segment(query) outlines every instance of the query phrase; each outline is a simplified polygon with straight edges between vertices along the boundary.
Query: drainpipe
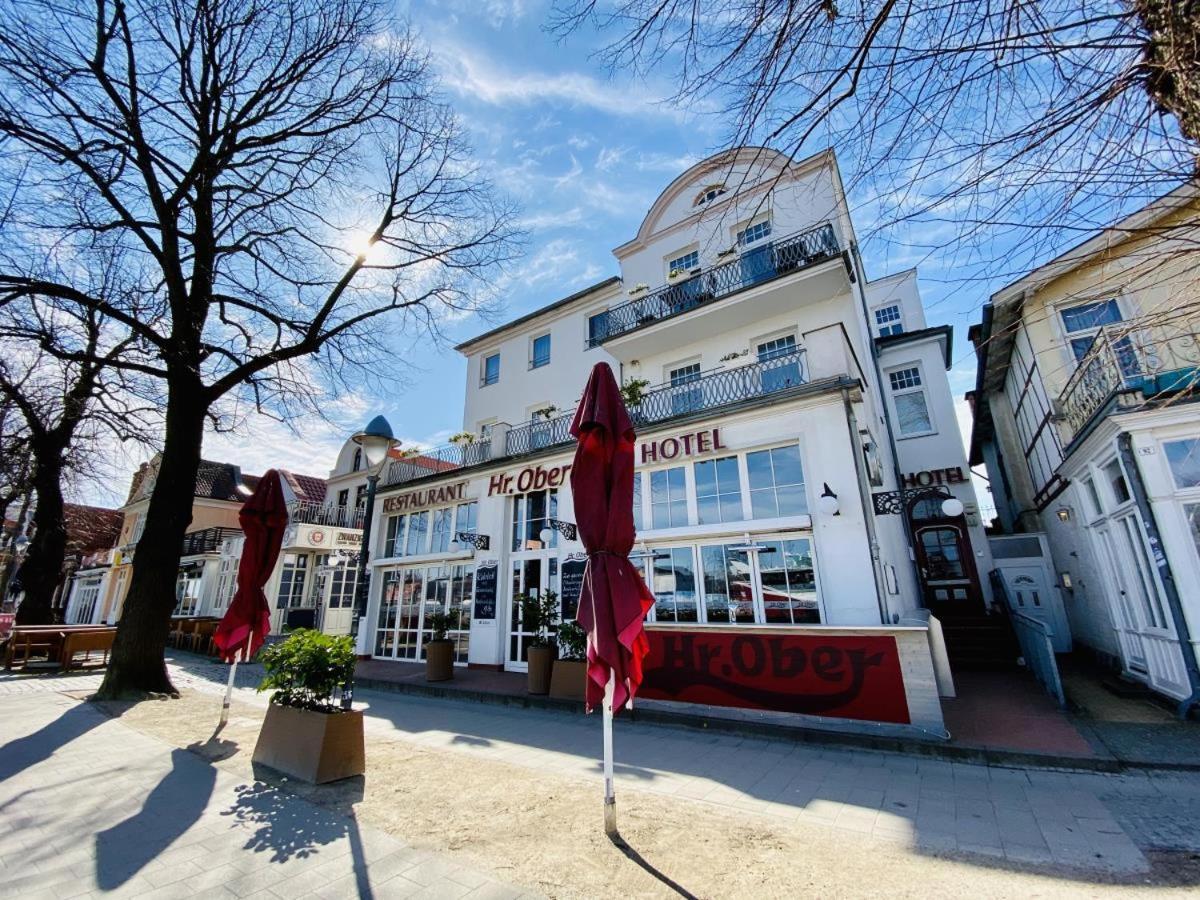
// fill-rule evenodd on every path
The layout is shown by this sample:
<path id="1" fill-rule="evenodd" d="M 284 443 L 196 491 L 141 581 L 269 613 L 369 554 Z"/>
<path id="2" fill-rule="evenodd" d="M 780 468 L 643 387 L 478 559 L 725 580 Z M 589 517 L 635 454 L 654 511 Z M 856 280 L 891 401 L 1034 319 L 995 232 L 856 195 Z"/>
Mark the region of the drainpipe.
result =
<path id="1" fill-rule="evenodd" d="M 842 388 L 841 392 L 845 410 L 851 445 L 851 453 L 854 460 L 864 521 L 868 535 L 870 556 L 872 560 L 872 572 L 876 588 L 877 603 L 879 607 L 882 625 L 892 625 L 886 599 L 886 582 L 882 576 L 879 547 L 872 508 L 870 504 L 869 481 L 862 456 L 857 419 L 852 407 L 848 389 Z"/>
<path id="2" fill-rule="evenodd" d="M 1176 711 L 1179 718 L 1186 719 L 1193 707 L 1200 703 L 1200 670 L 1179 594 L 1170 564 L 1163 549 L 1158 526 L 1141 473 L 1133 453 L 1131 436 L 1126 432 L 1119 434 L 1117 441 L 1119 452 L 1130 482 L 1130 486 L 1136 505 L 1141 516 L 1146 537 L 1162 582 L 1179 642 L 1192 693 L 1178 704 Z"/>

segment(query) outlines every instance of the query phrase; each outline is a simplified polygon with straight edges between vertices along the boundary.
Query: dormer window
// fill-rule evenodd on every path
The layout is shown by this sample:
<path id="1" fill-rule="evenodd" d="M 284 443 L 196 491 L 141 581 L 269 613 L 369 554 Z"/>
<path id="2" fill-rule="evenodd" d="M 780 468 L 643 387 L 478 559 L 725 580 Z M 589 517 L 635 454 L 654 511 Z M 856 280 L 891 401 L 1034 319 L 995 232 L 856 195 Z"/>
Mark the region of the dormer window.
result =
<path id="1" fill-rule="evenodd" d="M 710 202 L 727 192 L 724 185 L 711 185 L 698 194 L 694 202 L 694 206 L 702 206 Z"/>
<path id="2" fill-rule="evenodd" d="M 898 304 L 891 304 L 874 310 L 875 325 L 878 337 L 884 337 L 903 333 L 903 323 L 901 311 Z"/>

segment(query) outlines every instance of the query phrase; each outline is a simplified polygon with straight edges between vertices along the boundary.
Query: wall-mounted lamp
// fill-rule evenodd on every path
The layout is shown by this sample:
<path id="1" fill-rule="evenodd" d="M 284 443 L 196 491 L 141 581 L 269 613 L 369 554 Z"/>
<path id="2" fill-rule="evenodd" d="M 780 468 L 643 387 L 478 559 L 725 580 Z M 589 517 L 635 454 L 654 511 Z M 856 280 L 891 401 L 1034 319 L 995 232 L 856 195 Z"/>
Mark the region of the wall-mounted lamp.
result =
<path id="1" fill-rule="evenodd" d="M 477 550 L 486 550 L 490 549 L 490 536 L 468 531 L 459 531 L 454 534 L 454 539 L 450 545 L 451 552 L 458 552 L 469 547 L 473 547 Z"/>
<path id="2" fill-rule="evenodd" d="M 1056 509 L 1055 513 L 1058 519 L 1063 522 L 1068 522 L 1071 518 L 1071 509 L 1068 507 L 1061 507 Z"/>
<path id="3" fill-rule="evenodd" d="M 548 519 L 548 527 L 543 527 L 539 533 L 539 538 L 544 546 L 548 546 L 553 536 L 553 530 L 557 530 L 566 540 L 577 540 L 577 528 L 575 524 L 555 518 Z"/>
<path id="4" fill-rule="evenodd" d="M 955 518 L 962 515 L 964 511 L 964 506 L 962 502 L 956 498 L 952 497 L 943 501 L 941 508 L 943 514 L 949 518 Z"/>
<path id="5" fill-rule="evenodd" d="M 832 491 L 828 483 L 823 483 L 823 492 L 818 499 L 818 505 L 821 512 L 826 515 L 832 516 L 836 516 L 840 514 L 839 507 L 838 495 Z"/>
<path id="6" fill-rule="evenodd" d="M 1070 572 L 1064 571 L 1060 573 L 1060 583 L 1062 588 L 1069 591 L 1073 589 L 1073 582 Z"/>

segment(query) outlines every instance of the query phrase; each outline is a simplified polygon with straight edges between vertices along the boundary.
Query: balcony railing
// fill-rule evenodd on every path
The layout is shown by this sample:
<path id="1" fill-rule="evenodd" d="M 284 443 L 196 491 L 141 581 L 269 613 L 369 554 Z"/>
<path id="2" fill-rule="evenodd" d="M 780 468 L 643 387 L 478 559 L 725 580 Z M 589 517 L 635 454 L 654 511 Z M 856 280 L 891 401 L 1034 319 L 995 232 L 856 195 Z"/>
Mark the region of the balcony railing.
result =
<path id="1" fill-rule="evenodd" d="M 365 510 L 357 507 L 339 506 L 308 501 L 295 501 L 288 505 L 289 520 L 293 523 L 310 524 L 353 529 L 362 529 Z"/>
<path id="2" fill-rule="evenodd" d="M 678 281 L 609 309 L 596 324 L 590 343 L 595 345 L 670 317 L 689 311 L 753 286 L 836 258 L 841 252 L 832 225 L 827 224 L 743 251 L 737 259 L 714 266 L 685 280 Z"/>
<path id="3" fill-rule="evenodd" d="M 1058 405 L 1066 443 L 1072 440 L 1113 397 L 1121 394 L 1140 395 L 1144 400 L 1194 390 L 1200 382 L 1200 330 L 1195 323 L 1183 324 L 1162 322 L 1153 324 L 1125 323 L 1109 326 L 1101 330 L 1071 376 L 1059 397 Z"/>
<path id="4" fill-rule="evenodd" d="M 804 350 L 800 350 L 751 364 L 709 372 L 684 383 L 662 386 L 646 392 L 639 403 L 628 408 L 635 426 L 652 424 L 773 394 L 800 386 L 808 381 L 804 360 Z M 574 414 L 573 410 L 565 415 L 546 421 L 533 422 L 510 430 L 506 437 L 506 455 L 517 455 L 568 443 L 572 440 L 568 430 Z"/>
<path id="5" fill-rule="evenodd" d="M 482 463 L 488 461 L 491 455 L 491 439 L 482 435 L 474 441 L 450 444 L 392 461 L 388 465 L 381 481 L 384 486 L 399 484 L 436 474 Z"/>
<path id="6" fill-rule="evenodd" d="M 183 541 L 182 556 L 194 555 L 217 552 L 225 540 L 242 534 L 240 529 L 224 527 L 211 527 L 186 534 Z"/>

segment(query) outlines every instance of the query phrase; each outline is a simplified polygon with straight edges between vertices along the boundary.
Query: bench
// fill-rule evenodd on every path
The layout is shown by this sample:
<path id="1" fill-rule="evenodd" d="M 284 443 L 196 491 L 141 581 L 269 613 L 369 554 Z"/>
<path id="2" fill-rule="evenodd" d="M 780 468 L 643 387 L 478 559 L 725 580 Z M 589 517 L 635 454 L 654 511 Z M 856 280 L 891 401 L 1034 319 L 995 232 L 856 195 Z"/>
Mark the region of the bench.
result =
<path id="1" fill-rule="evenodd" d="M 92 652 L 103 651 L 103 661 L 101 665 L 107 665 L 108 658 L 116 633 L 116 627 L 96 630 L 66 632 L 62 636 L 62 646 L 60 657 L 62 671 L 67 672 L 73 668 L 76 654 L 85 653 L 84 663 L 90 660 Z"/>
<path id="2" fill-rule="evenodd" d="M 60 654 L 63 637 L 67 633 L 102 631 L 109 626 L 85 625 L 69 626 L 57 625 L 15 626 L 5 647 L 4 660 L 4 670 L 11 670 L 18 661 L 23 666 L 27 665 L 34 654 L 44 654 L 49 661 L 56 660 Z"/>

